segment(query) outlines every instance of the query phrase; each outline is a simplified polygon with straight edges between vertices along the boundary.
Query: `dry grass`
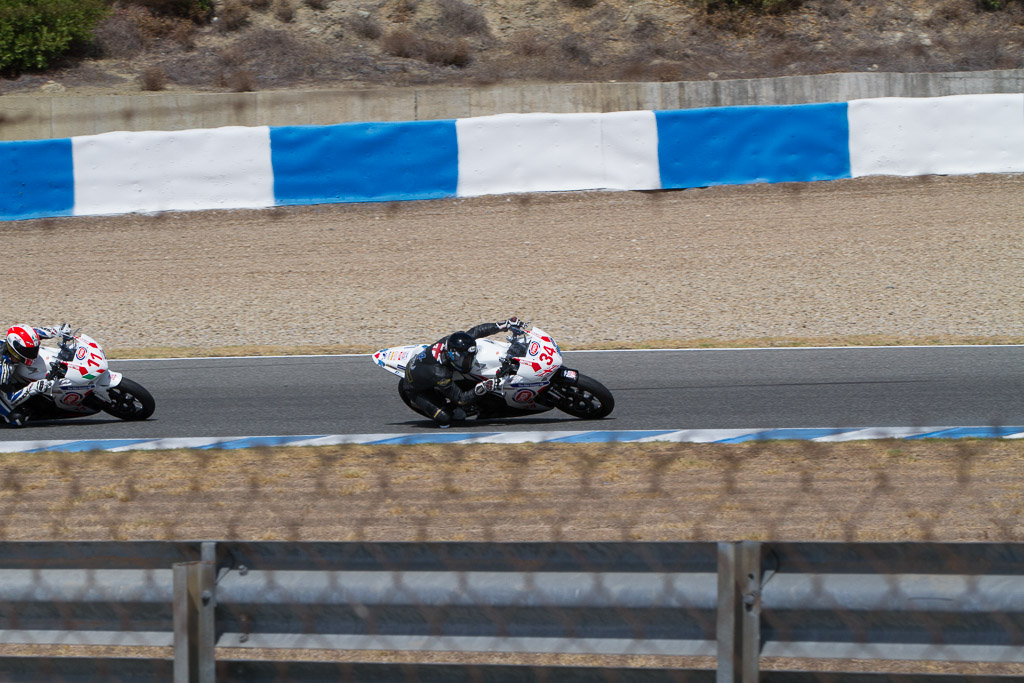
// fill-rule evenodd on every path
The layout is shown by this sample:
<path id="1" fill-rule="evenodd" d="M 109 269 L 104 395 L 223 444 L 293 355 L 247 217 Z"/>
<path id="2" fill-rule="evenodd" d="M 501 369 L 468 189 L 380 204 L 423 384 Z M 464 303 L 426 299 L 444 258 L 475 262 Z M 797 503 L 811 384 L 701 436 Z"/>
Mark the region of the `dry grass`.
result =
<path id="1" fill-rule="evenodd" d="M 435 40 L 415 33 L 406 29 L 402 28 L 391 32 L 384 36 L 381 42 L 382 48 L 389 54 L 396 57 L 407 59 L 413 59 L 440 66 L 449 66 L 464 67 L 469 64 L 472 59 L 472 51 L 468 42 L 461 38 L 457 39 Z"/>
<path id="2" fill-rule="evenodd" d="M 383 30 L 378 22 L 371 17 L 359 15 L 349 21 L 351 29 L 356 35 L 369 40 L 378 40 L 383 34 Z"/>
<path id="3" fill-rule="evenodd" d="M 373 447 L 350 446 L 213 451 L 173 451 L 126 453 L 24 454 L 0 456 L 0 537 L 4 540 L 119 540 L 215 538 L 263 540 L 484 541 L 667 541 L 671 540 L 1020 541 L 1024 535 L 1024 442 L 965 440 L 961 441 L 868 441 L 833 444 L 805 442 L 756 442 L 737 444 L 562 445 L 558 444 Z"/>
<path id="4" fill-rule="evenodd" d="M 704 444 L 339 447 L 121 453 L 25 454 L 0 455 L 0 537 L 4 540 L 124 540 L 187 539 L 435 541 L 660 541 L 703 540 L 986 541 L 1019 542 L 1024 536 L 1024 441 L 869 441 L 845 443 L 766 442 L 731 445 Z M 713 658 L 528 654 L 295 650 L 245 652 L 246 656 L 284 660 L 418 662 L 712 668 Z M 1018 664 L 763 659 L 762 669 L 871 671 L 1022 675 L 1024 668 Z M 172 656 L 167 648 L 141 648 L 3 645 L 1 654 L 27 656 Z M 220 649 L 217 658 L 230 659 L 238 652 Z"/>
<path id="5" fill-rule="evenodd" d="M 148 67 L 142 71 L 139 78 L 141 89 L 147 91 L 157 91 L 164 90 L 167 85 L 167 75 L 165 71 L 159 67 Z"/>
<path id="6" fill-rule="evenodd" d="M 225 0 L 221 6 L 217 16 L 217 27 L 220 32 L 231 32 L 238 31 L 249 23 L 250 19 L 250 7 L 240 0 Z"/>
<path id="7" fill-rule="evenodd" d="M 218 648 L 215 655 L 218 661 L 237 659 L 275 661 L 378 662 L 393 663 L 467 663 L 501 665 L 621 667 L 659 667 L 712 669 L 717 665 L 713 657 L 685 657 L 626 655 L 600 655 L 480 652 L 476 653 L 333 650 L 246 650 L 242 652 L 233 648 Z M 917 673 L 992 676 L 1024 676 L 1024 665 L 1013 663 L 997 663 L 981 662 L 953 663 L 918 661 L 846 660 L 763 658 L 760 663 L 761 670 L 798 671 L 833 671 L 879 673 Z M 128 657 L 173 658 L 172 648 L 146 647 L 97 647 L 29 645 L 0 645 L 0 654 L 5 656 L 94 657 Z M 346 680 L 343 670 L 339 670 L 338 680 Z"/>
<path id="8" fill-rule="evenodd" d="M 295 18 L 295 5 L 289 0 L 276 0 L 273 6 L 273 12 L 275 17 L 280 21 L 284 23 L 291 23 Z"/>
<path id="9" fill-rule="evenodd" d="M 439 6 L 440 10 L 439 23 L 442 30 L 456 35 L 469 36 L 473 35 L 487 37 L 491 34 L 490 28 L 484 12 L 479 8 L 468 4 L 462 0 L 439 0 Z"/>

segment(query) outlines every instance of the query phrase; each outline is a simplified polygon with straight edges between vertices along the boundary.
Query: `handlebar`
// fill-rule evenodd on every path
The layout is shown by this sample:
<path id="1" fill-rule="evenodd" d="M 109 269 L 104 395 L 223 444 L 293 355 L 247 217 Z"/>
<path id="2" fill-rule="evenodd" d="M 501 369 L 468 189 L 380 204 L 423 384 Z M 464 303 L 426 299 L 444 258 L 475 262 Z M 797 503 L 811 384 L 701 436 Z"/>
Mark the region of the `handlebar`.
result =
<path id="1" fill-rule="evenodd" d="M 512 342 L 516 340 L 517 338 L 526 334 L 527 328 L 531 323 L 527 321 L 523 321 L 517 326 L 511 326 L 508 328 L 509 334 L 506 338 L 507 341 Z"/>
<path id="2" fill-rule="evenodd" d="M 514 374 L 518 372 L 519 362 L 513 354 L 511 347 L 508 353 L 500 359 L 501 365 L 497 376 L 501 377 Z M 527 321 L 522 321 L 520 325 L 508 327 L 509 333 L 505 339 L 513 345 L 522 341 L 527 335 L 527 328 L 531 323 Z"/>
<path id="3" fill-rule="evenodd" d="M 67 372 L 68 364 L 74 357 L 74 344 L 69 344 L 77 335 L 81 328 L 72 332 L 70 326 L 65 323 L 59 330 L 60 341 L 58 354 L 52 363 L 51 367 L 47 373 L 46 378 L 50 380 L 64 378 Z"/>

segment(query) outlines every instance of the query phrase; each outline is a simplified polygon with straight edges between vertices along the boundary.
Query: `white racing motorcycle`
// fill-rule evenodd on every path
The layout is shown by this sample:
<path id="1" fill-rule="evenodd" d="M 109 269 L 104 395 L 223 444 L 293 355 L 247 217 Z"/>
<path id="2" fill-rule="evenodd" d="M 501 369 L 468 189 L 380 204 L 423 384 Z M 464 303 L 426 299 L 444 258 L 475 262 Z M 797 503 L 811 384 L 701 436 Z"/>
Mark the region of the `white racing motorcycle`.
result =
<path id="1" fill-rule="evenodd" d="M 54 382 L 52 393 L 33 396 L 24 404 L 30 414 L 29 421 L 34 421 L 81 417 L 104 412 L 126 421 L 146 420 L 155 411 L 155 402 L 150 392 L 139 384 L 108 368 L 108 362 L 102 349 L 95 340 L 84 334 L 69 332 L 61 335 L 58 347 L 40 346 L 39 358 L 47 369 L 46 378 Z"/>
<path id="2" fill-rule="evenodd" d="M 484 379 L 505 378 L 501 392 L 490 392 L 480 397 L 469 414 L 481 419 L 515 417 L 536 414 L 556 408 L 580 419 L 600 419 L 610 414 L 614 407 L 614 400 L 610 391 L 598 381 L 562 364 L 560 349 L 551 337 L 537 327 L 527 330 L 528 323 L 510 328 L 506 343 L 484 338 L 476 340 L 477 351 L 472 369 L 469 373 L 454 372 L 455 380 L 462 390 L 467 390 Z M 399 394 L 404 403 L 415 412 L 423 414 L 412 402 L 407 393 L 406 366 L 416 355 L 427 351 L 429 345 L 422 344 L 381 349 L 372 355 L 377 365 L 402 378 L 398 386 Z"/>

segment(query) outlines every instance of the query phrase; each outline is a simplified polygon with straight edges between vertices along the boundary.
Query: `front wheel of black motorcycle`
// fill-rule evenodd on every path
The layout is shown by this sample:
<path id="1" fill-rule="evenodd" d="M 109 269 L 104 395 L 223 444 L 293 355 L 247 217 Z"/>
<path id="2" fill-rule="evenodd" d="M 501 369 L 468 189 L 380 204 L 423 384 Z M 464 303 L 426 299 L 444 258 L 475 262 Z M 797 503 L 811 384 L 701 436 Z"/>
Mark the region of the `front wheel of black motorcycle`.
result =
<path id="1" fill-rule="evenodd" d="M 597 380 L 581 374 L 576 384 L 560 386 L 559 391 L 565 398 L 556 405 L 560 410 L 580 419 L 602 419 L 611 413 L 614 407 L 614 400 L 610 391 Z"/>
<path id="2" fill-rule="evenodd" d="M 128 421 L 140 421 L 149 418 L 155 410 L 155 401 L 150 392 L 136 382 L 123 377 L 118 385 L 107 390 L 111 401 L 102 405 L 103 411 L 117 418 Z"/>

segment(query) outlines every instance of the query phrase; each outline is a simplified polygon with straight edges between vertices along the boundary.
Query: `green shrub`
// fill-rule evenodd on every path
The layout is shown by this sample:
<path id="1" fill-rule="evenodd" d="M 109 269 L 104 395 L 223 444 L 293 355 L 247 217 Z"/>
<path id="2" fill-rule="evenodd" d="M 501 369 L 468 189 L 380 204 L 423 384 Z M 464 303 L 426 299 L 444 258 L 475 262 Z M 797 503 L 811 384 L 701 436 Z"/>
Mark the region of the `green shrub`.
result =
<path id="1" fill-rule="evenodd" d="M 1005 9 L 1013 0 L 976 0 L 978 6 L 982 9 L 988 11 L 997 11 Z"/>
<path id="2" fill-rule="evenodd" d="M 57 57 L 68 51 L 76 43 L 85 43 L 90 41 L 92 30 L 108 10 L 103 0 L 0 0 L 0 73 L 16 73 L 26 69 L 44 69 Z"/>

